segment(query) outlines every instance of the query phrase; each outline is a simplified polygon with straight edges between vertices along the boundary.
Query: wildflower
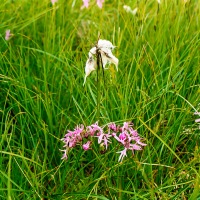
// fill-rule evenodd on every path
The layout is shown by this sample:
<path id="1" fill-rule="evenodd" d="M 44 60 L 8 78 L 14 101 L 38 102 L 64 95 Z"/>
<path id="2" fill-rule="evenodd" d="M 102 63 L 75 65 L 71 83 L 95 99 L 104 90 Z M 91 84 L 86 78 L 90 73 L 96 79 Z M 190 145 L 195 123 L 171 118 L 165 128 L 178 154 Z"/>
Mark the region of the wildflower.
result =
<path id="1" fill-rule="evenodd" d="M 92 54 L 89 52 L 89 58 L 86 63 L 85 70 L 85 74 L 83 86 L 85 84 L 87 76 L 89 76 L 92 71 L 96 70 L 97 66 L 96 60 L 94 59 Z"/>
<path id="2" fill-rule="evenodd" d="M 86 142 L 88 143 L 83 144 L 83 146 L 82 146 L 85 151 L 89 150 L 90 148 L 91 141 Z"/>
<path id="3" fill-rule="evenodd" d="M 131 126 L 132 126 L 134 125 L 130 122 L 124 122 L 123 124 L 122 131 L 128 130 Z"/>
<path id="4" fill-rule="evenodd" d="M 86 8 L 90 7 L 89 6 L 89 0 L 83 0 L 83 4 L 81 8 L 81 9 Z"/>
<path id="5" fill-rule="evenodd" d="M 109 134 L 101 133 L 102 134 L 95 136 L 98 137 L 98 144 L 100 144 L 106 147 L 107 150 L 108 147 L 108 143 L 111 143 L 109 140 L 110 137 L 113 137 Z"/>
<path id="6" fill-rule="evenodd" d="M 141 139 L 136 130 L 133 129 L 133 124 L 130 122 L 124 122 L 123 126 L 122 127 L 118 126 L 114 123 L 109 123 L 107 126 L 108 133 L 104 133 L 104 126 L 103 128 L 98 125 L 98 122 L 95 123 L 85 128 L 84 125 L 77 125 L 73 131 L 68 130 L 67 133 L 62 140 L 65 143 L 63 147 L 66 149 L 60 151 L 64 152 L 64 153 L 61 159 L 68 159 L 68 156 L 69 150 L 74 148 L 78 145 L 81 145 L 84 151 L 91 149 L 92 142 L 91 138 L 98 138 L 98 142 L 100 149 L 103 145 L 105 148 L 103 149 L 107 150 L 110 143 L 112 143 L 112 138 L 116 139 L 119 143 L 124 149 L 116 153 L 120 153 L 120 155 L 118 161 L 123 161 L 124 157 L 127 156 L 127 151 L 131 151 L 133 155 L 135 150 L 142 150 L 142 147 L 147 145 L 145 143 L 141 142 Z"/>
<path id="7" fill-rule="evenodd" d="M 86 63 L 85 70 L 85 74 L 83 86 L 85 84 L 86 80 L 86 79 L 90 74 L 93 71 L 97 69 L 97 60 L 96 58 L 98 53 L 100 53 L 102 64 L 104 69 L 108 69 L 106 67 L 106 65 L 111 63 L 115 64 L 117 70 L 118 72 L 118 60 L 112 53 L 112 51 L 115 47 L 110 41 L 106 40 L 102 40 L 100 39 L 97 44 L 96 46 L 91 49 L 90 49 L 89 53 L 89 57 Z"/>
<path id="8" fill-rule="evenodd" d="M 162 2 L 159 0 L 157 0 L 158 4 L 160 4 Z"/>
<path id="9" fill-rule="evenodd" d="M 131 13 L 132 15 L 136 15 L 136 14 L 138 10 L 137 6 L 133 11 L 130 6 L 125 5 L 123 6 L 124 10 L 128 13 Z"/>
<path id="10" fill-rule="evenodd" d="M 131 150 L 134 155 L 134 150 L 142 150 L 142 146 L 146 146 L 146 144 L 140 141 L 141 139 L 136 131 L 132 128 L 133 124 L 130 122 L 124 122 L 124 123 L 121 129 L 120 128 L 121 132 L 118 137 L 116 133 L 114 133 L 112 134 L 115 139 L 126 149 L 122 151 L 120 151 L 121 154 L 119 158 L 119 162 L 120 160 L 121 162 L 126 154 L 127 150 Z"/>
<path id="11" fill-rule="evenodd" d="M 110 123 L 108 126 L 109 129 L 115 132 L 119 129 L 118 128 L 115 123 Z"/>
<path id="12" fill-rule="evenodd" d="M 102 8 L 104 0 L 97 0 L 97 4 L 99 8 Z"/>
<path id="13" fill-rule="evenodd" d="M 200 115 L 200 112 L 195 112 L 194 115 Z"/>
<path id="14" fill-rule="evenodd" d="M 198 123 L 199 121 L 200 123 L 200 118 L 198 119 L 197 119 L 194 121 Z"/>
<path id="15" fill-rule="evenodd" d="M 125 149 L 119 152 L 116 153 L 120 153 L 120 155 L 118 161 L 119 162 L 123 160 L 126 155 L 127 157 L 127 148 L 125 148 Z"/>
<path id="16" fill-rule="evenodd" d="M 12 35 L 10 32 L 10 30 L 6 30 L 5 39 L 6 40 L 8 41 Z"/>
<path id="17" fill-rule="evenodd" d="M 64 152 L 64 153 L 61 159 L 66 159 L 67 161 L 68 158 L 67 153 L 67 149 L 63 150 L 60 150 Z"/>
<path id="18" fill-rule="evenodd" d="M 64 143 L 65 141 L 65 145 L 64 147 L 72 148 L 76 146 L 77 143 L 82 141 L 82 137 L 81 133 L 83 132 L 84 126 L 82 125 L 78 126 L 73 130 L 75 131 L 69 131 L 68 129 L 68 132 L 64 137 L 62 140 Z"/>
<path id="19" fill-rule="evenodd" d="M 53 5 L 57 2 L 59 1 L 57 0 L 51 0 L 52 5 Z"/>

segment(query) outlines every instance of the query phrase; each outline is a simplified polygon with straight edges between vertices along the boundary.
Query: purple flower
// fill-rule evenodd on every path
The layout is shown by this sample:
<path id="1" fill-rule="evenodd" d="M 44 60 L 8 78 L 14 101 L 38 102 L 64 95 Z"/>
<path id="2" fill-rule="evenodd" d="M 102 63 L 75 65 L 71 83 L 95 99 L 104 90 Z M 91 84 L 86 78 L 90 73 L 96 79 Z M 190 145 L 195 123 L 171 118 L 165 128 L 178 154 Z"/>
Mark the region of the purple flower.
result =
<path id="1" fill-rule="evenodd" d="M 51 0 L 52 5 L 53 5 L 57 2 L 59 1 L 57 0 Z"/>
<path id="2" fill-rule="evenodd" d="M 109 143 L 111 143 L 109 140 L 110 137 L 113 137 L 109 134 L 100 133 L 102 134 L 99 135 L 95 137 L 98 137 L 98 144 L 103 144 L 106 148 L 107 150 L 108 144 Z"/>
<path id="3" fill-rule="evenodd" d="M 133 154 L 134 152 L 134 150 L 142 150 L 142 146 L 146 146 L 146 144 L 140 141 L 141 139 L 136 130 L 133 129 L 133 124 L 130 122 L 124 122 L 123 126 L 119 130 L 120 132 L 118 137 L 116 133 L 112 133 L 112 135 L 126 150 L 121 151 L 121 155 L 120 155 L 119 159 L 121 162 L 126 154 L 127 150 L 131 150 Z"/>
<path id="4" fill-rule="evenodd" d="M 91 141 L 88 141 L 88 142 L 82 145 L 83 149 L 86 151 L 90 149 L 90 147 Z"/>
<path id="5" fill-rule="evenodd" d="M 97 0 L 97 4 L 99 8 L 102 8 L 104 0 Z"/>
<path id="6" fill-rule="evenodd" d="M 118 161 L 118 162 L 123 161 L 123 159 L 126 155 L 127 157 L 127 148 L 125 148 L 125 149 L 119 152 L 116 153 L 120 153 L 120 155 Z"/>
<path id="7" fill-rule="evenodd" d="M 119 137 L 120 141 L 124 141 L 126 138 L 126 134 L 124 133 L 120 133 Z"/>
<path id="8" fill-rule="evenodd" d="M 111 138 L 112 139 L 116 139 L 118 141 L 119 145 L 123 147 L 125 149 L 116 153 L 120 153 L 119 159 L 117 160 L 122 161 L 123 161 L 124 157 L 127 156 L 127 152 L 128 150 L 132 151 L 133 155 L 135 150 L 142 150 L 143 146 L 144 146 L 148 145 L 142 142 L 141 143 L 141 139 L 136 130 L 133 129 L 133 124 L 130 122 L 124 122 L 123 126 L 122 127 L 118 126 L 114 123 L 111 123 L 106 126 L 107 133 L 104 133 L 105 129 L 104 128 L 106 127 L 100 127 L 97 122 L 93 124 L 85 128 L 83 124 L 79 125 L 76 126 L 73 131 L 69 130 L 68 129 L 67 134 L 65 134 L 64 138 L 60 139 L 64 142 L 64 150 L 60 150 L 64 152 L 62 159 L 68 159 L 68 154 L 69 150 L 76 147 L 81 145 L 83 149 L 83 150 L 88 151 L 87 150 L 91 149 L 92 142 L 91 138 L 96 138 L 98 139 L 98 143 L 100 146 L 105 146 L 106 151 L 108 148 L 108 144 L 112 142 Z"/>
<path id="9" fill-rule="evenodd" d="M 73 130 L 75 131 L 72 131 L 68 130 L 68 133 L 63 137 L 65 138 L 61 139 L 64 143 L 65 142 L 64 148 L 65 147 L 72 148 L 76 146 L 77 143 L 82 141 L 82 133 L 84 129 L 84 125 L 78 125 L 80 126 L 75 126 L 77 127 Z"/>
<path id="10" fill-rule="evenodd" d="M 134 144 L 130 144 L 130 145 L 129 149 L 133 151 L 136 150 L 142 150 L 141 146 Z"/>
<path id="11" fill-rule="evenodd" d="M 6 40 L 8 41 L 12 35 L 10 32 L 10 30 L 6 30 L 5 39 Z"/>
<path id="12" fill-rule="evenodd" d="M 133 126 L 132 122 L 124 122 L 122 129 L 122 132 L 126 131 L 124 130 L 129 130 L 131 126 Z"/>
<path id="13" fill-rule="evenodd" d="M 96 122 L 96 123 L 91 125 L 92 131 L 94 134 L 96 132 L 97 135 L 101 135 L 103 133 L 103 129 L 98 125 L 98 122 Z"/>
<path id="14" fill-rule="evenodd" d="M 115 132 L 119 131 L 118 130 L 118 128 L 116 124 L 112 122 L 112 124 L 111 122 L 108 126 L 109 129 Z"/>
<path id="15" fill-rule="evenodd" d="M 86 8 L 90 7 L 89 6 L 89 0 L 83 0 L 83 4 L 81 8 L 81 9 Z"/>

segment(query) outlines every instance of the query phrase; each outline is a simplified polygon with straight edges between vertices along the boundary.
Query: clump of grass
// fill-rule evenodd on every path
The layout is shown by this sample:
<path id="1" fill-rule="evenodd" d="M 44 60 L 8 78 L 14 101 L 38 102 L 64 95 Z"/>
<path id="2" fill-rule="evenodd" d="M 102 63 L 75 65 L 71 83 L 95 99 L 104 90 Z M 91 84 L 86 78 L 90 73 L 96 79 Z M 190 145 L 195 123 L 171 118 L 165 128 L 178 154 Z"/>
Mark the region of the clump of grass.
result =
<path id="1" fill-rule="evenodd" d="M 0 199 L 37 199 L 41 198 L 56 199 L 68 198 L 79 199 L 199 199 L 199 129 L 193 131 L 191 127 L 194 123 L 194 110 L 199 103 L 200 81 L 199 70 L 200 57 L 199 50 L 199 19 L 200 13 L 198 1 L 161 1 L 159 8 L 156 0 L 144 1 L 125 1 L 133 9 L 138 8 L 136 15 L 132 15 L 123 9 L 124 1 L 105 1 L 102 10 L 92 4 L 88 9 L 80 10 L 83 2 L 71 0 L 59 0 L 53 7 L 50 1 L 39 1 L 4 1 L 0 5 L 1 16 L 0 37 L 0 66 L 0 117 L 1 121 L 0 126 L 1 139 L 0 148 L 0 171 L 1 175 L 0 188 Z M 105 71 L 106 87 L 102 89 L 102 98 L 100 104 L 102 125 L 112 121 L 118 123 L 132 120 L 142 137 L 146 138 L 148 144 L 143 151 L 126 160 L 121 164 L 117 162 L 114 148 L 104 154 L 100 154 L 98 148 L 95 149 L 96 154 L 79 150 L 73 152 L 67 163 L 60 160 L 62 144 L 60 140 L 66 131 L 71 129 L 77 124 L 91 124 L 95 122 L 96 98 L 96 83 L 93 74 L 87 81 L 87 86 L 83 88 L 84 69 L 88 51 L 92 46 L 97 37 L 98 32 L 101 32 L 101 38 L 111 40 L 117 47 L 115 54 L 119 61 L 119 70 L 118 74 L 111 65 L 109 71 Z M 6 30 L 10 30 L 13 35 L 7 42 L 5 39 Z M 185 127 L 189 127 L 190 132 L 185 132 Z"/>

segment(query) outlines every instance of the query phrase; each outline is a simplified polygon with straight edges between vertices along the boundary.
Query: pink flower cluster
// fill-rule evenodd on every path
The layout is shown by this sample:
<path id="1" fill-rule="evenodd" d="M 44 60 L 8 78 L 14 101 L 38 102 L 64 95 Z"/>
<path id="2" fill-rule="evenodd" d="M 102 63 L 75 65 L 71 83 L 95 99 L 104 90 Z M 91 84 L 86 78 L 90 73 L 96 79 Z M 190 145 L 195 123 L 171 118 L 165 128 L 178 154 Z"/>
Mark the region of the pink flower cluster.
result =
<path id="1" fill-rule="evenodd" d="M 69 150 L 77 146 L 78 145 L 82 145 L 83 150 L 87 151 L 87 150 L 91 149 L 92 143 L 92 138 L 96 138 L 98 139 L 98 143 L 100 146 L 104 146 L 107 151 L 108 147 L 108 143 L 112 143 L 111 140 L 117 140 L 120 145 L 124 148 L 122 151 L 116 152 L 121 154 L 120 155 L 118 161 L 122 161 L 127 154 L 128 149 L 129 150 L 134 154 L 134 150 L 142 150 L 142 147 L 147 145 L 146 144 L 141 142 L 141 139 L 136 130 L 133 129 L 133 124 L 130 122 L 124 122 L 123 126 L 118 126 L 114 123 L 110 123 L 107 127 L 103 127 L 108 129 L 107 130 L 107 134 L 106 132 L 105 134 L 103 128 L 99 126 L 97 121 L 96 123 L 91 125 L 84 128 L 84 125 L 77 125 L 73 131 L 68 130 L 67 134 L 61 140 L 65 143 L 64 148 L 63 152 L 64 152 L 62 159 L 68 159 L 68 154 Z"/>
<path id="2" fill-rule="evenodd" d="M 90 7 L 89 6 L 89 1 L 91 0 L 83 0 L 83 4 L 81 8 L 81 9 L 86 8 Z M 97 0 L 96 2 L 99 8 L 102 8 L 104 0 Z"/>

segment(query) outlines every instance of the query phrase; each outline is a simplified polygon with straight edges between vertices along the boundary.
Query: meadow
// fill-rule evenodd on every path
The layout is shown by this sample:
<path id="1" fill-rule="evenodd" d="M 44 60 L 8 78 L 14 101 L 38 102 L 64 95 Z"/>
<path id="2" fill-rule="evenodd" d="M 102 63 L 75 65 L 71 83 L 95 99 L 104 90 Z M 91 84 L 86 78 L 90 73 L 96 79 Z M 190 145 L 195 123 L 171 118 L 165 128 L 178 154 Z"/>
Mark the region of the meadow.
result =
<path id="1" fill-rule="evenodd" d="M 105 0 L 101 10 L 95 0 L 91 0 L 88 8 L 81 9 L 83 2 L 79 0 L 58 0 L 53 6 L 50 0 L 1 0 L 0 7 L 0 182 L 0 199 L 16 200 L 21 199 L 48 199 L 52 200 L 69 199 L 85 200 L 89 199 L 112 200 L 149 200 L 153 199 L 174 200 L 200 200 L 200 124 L 195 120 L 199 118 L 200 106 L 200 4 L 199 0 L 163 0 L 159 1 L 153 0 Z M 97 122 L 103 127 L 113 121 L 118 125 L 122 126 L 124 122 L 131 121 L 146 145 L 142 150 L 126 156 L 122 162 L 118 162 L 120 148 L 117 143 L 109 144 L 107 151 L 102 151 L 96 143 L 91 150 L 85 151 L 80 146 L 70 151 L 67 160 L 62 160 L 63 138 L 67 131 L 81 124 L 88 126 Z M 96 76 L 96 71 L 92 72 L 83 87 L 85 65 L 88 58 L 88 53 L 97 41 L 99 33 L 101 39 L 110 40 L 116 47 L 112 53 L 119 59 L 118 72 L 112 63 L 107 70 L 100 70 L 98 82 Z M 130 6 L 136 12 L 128 12 L 124 9 L 124 5 Z M 6 30 L 10 30 L 9 38 L 5 38 Z"/>

